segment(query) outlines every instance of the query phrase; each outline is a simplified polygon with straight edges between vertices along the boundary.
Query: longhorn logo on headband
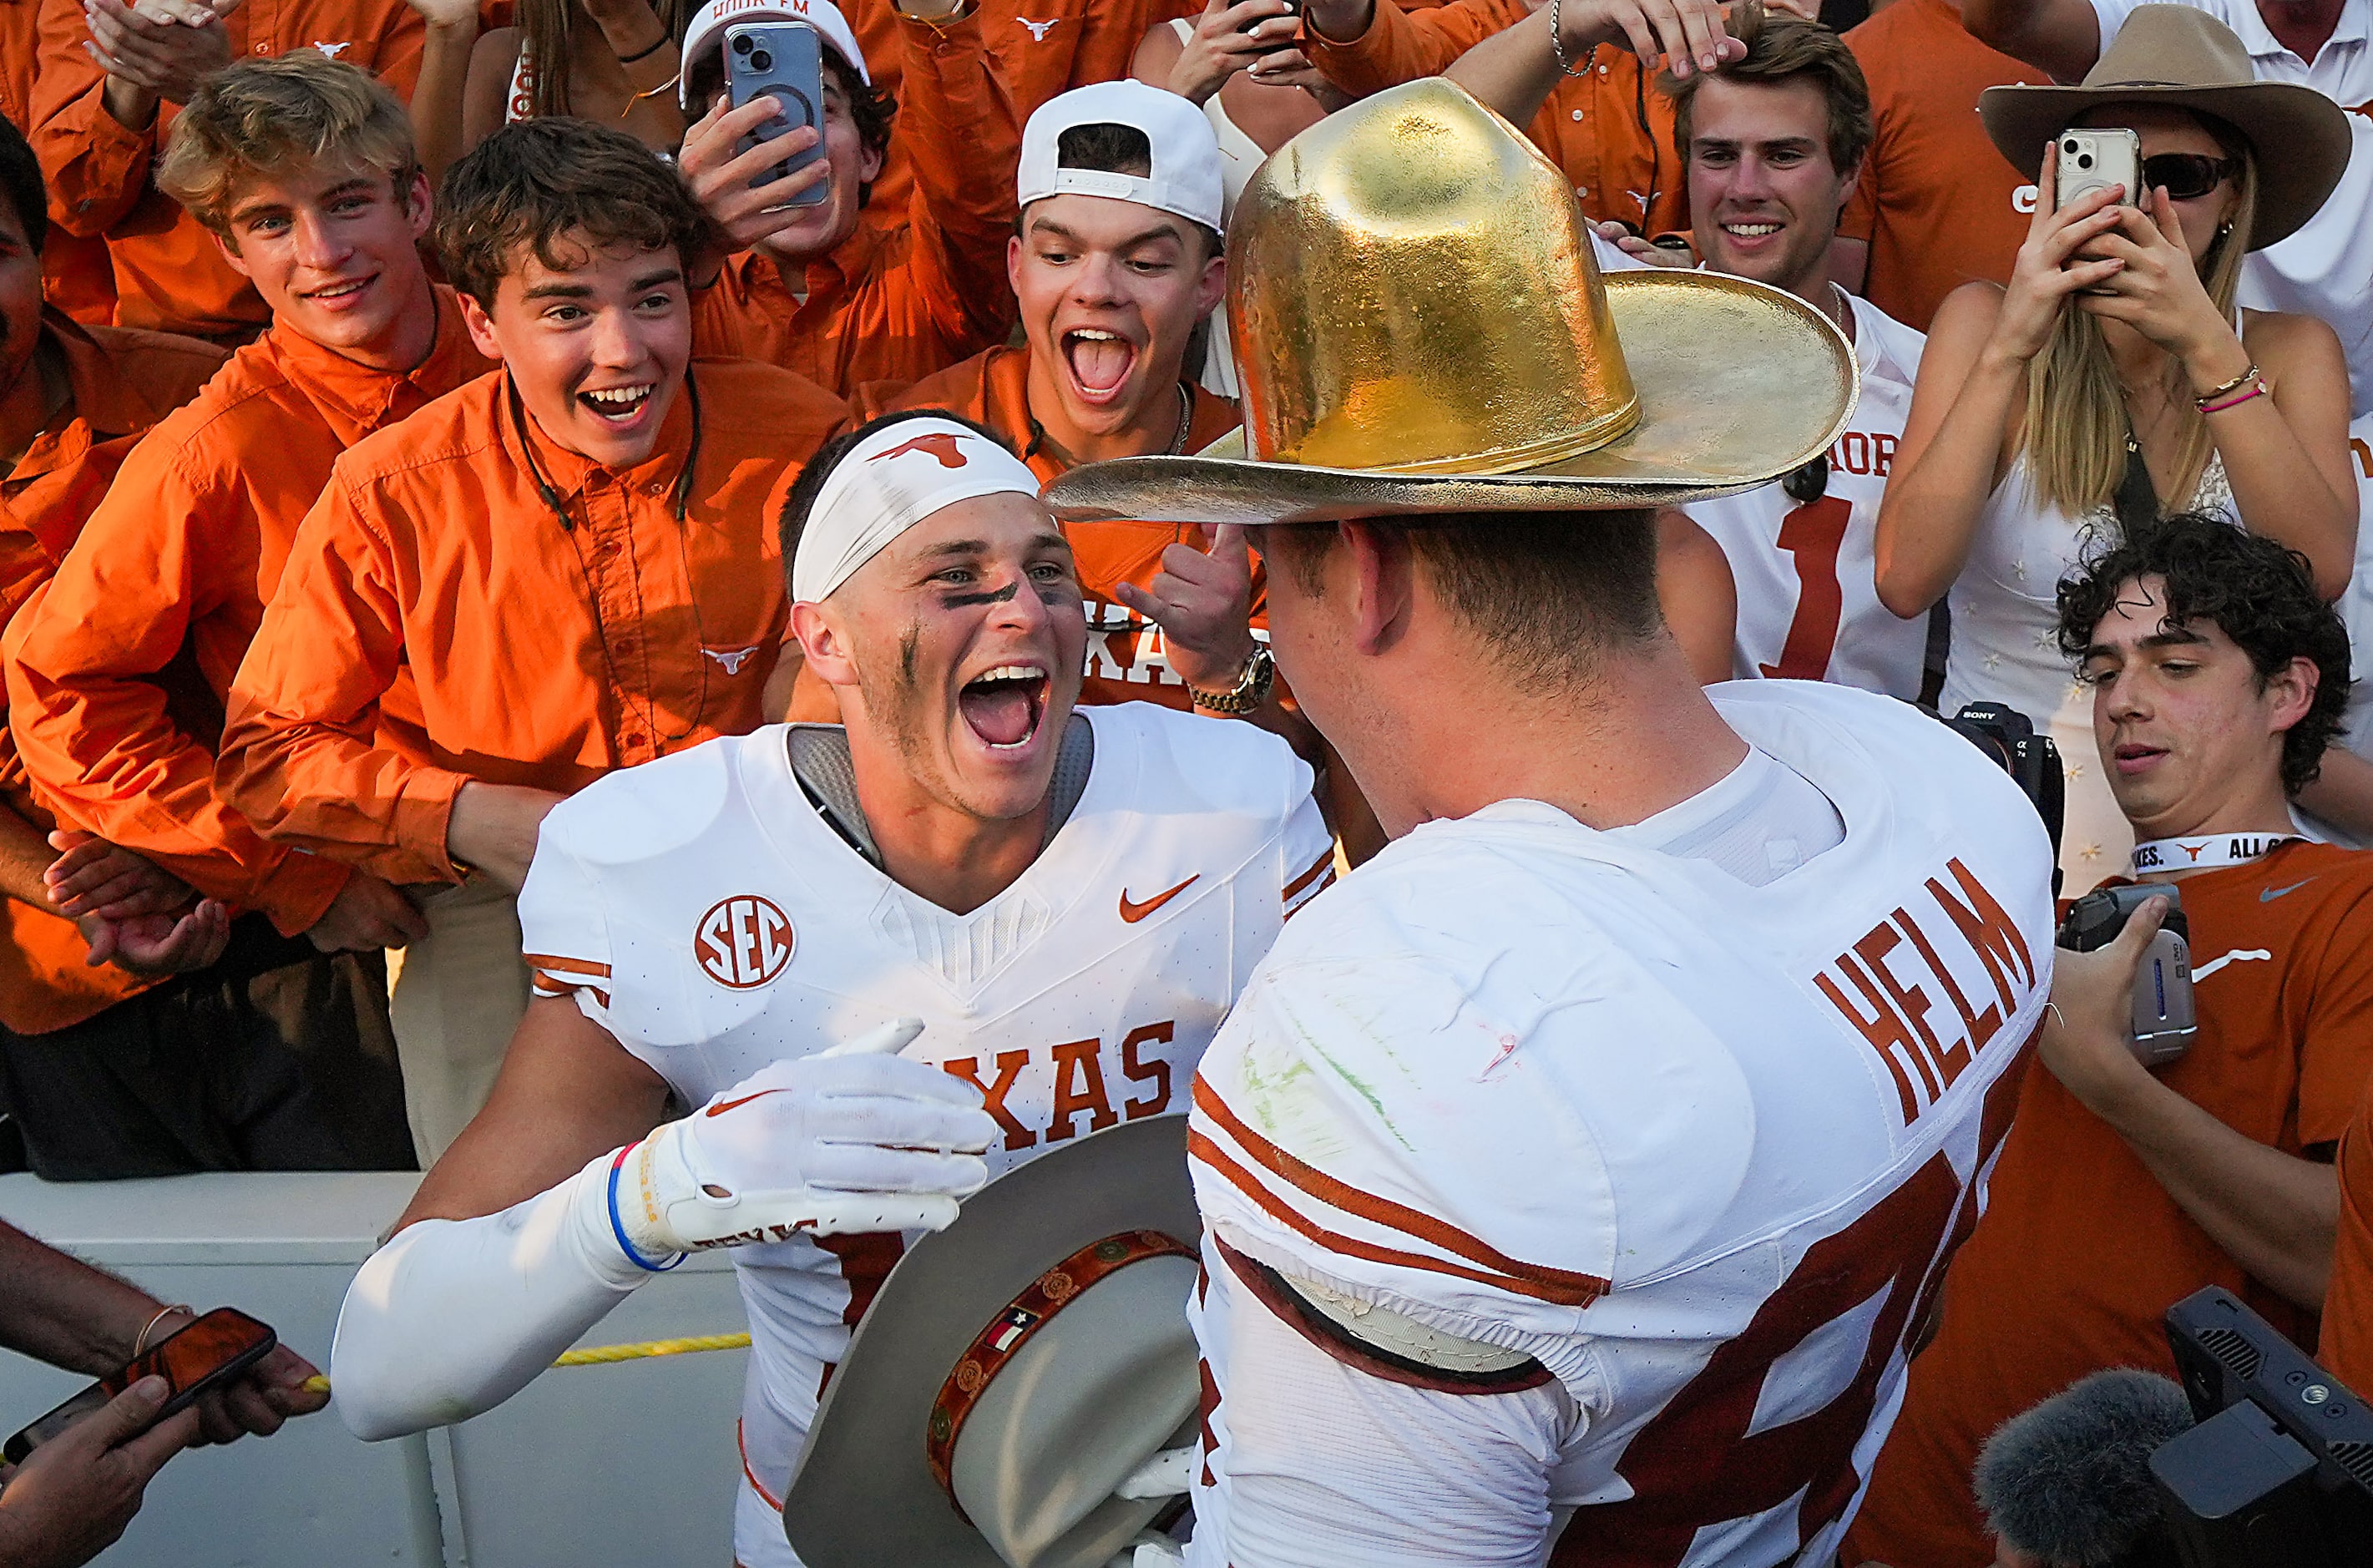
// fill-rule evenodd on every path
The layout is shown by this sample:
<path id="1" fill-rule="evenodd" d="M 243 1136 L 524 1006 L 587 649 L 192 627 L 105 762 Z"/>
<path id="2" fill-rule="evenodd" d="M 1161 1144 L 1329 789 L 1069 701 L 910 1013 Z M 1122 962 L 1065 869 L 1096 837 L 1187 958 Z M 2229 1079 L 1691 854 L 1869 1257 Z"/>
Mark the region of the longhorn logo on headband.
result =
<path id="1" fill-rule="evenodd" d="M 919 451 L 932 456 L 943 469 L 953 470 L 967 467 L 968 462 L 959 445 L 962 437 L 950 432 L 932 432 L 919 436 L 886 451 L 875 455 L 870 462 L 878 462 Z"/>

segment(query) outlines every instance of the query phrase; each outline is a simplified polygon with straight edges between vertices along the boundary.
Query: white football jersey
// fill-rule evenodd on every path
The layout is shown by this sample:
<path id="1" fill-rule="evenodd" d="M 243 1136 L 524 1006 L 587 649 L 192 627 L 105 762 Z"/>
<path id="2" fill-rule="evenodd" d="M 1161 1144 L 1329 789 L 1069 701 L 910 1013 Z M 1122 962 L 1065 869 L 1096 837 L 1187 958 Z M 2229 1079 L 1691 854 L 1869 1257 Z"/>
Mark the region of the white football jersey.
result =
<path id="1" fill-rule="evenodd" d="M 1976 1212 L 2051 980 L 2051 847 L 2028 800 L 1961 737 L 1907 706 L 1839 686 L 1752 681 L 1712 688 L 1722 715 L 1746 740 L 1813 782 L 1842 818 L 1843 838 L 1762 886 L 1524 800 L 1421 826 L 1352 874 L 1279 941 L 1202 1061 L 1189 1130 L 1209 1281 L 1192 1309 L 1209 1374 L 1191 1564 L 1539 1563 L 1602 1563 L 1738 1568 L 1829 1561 L 1901 1398 L 1906 1345 Z M 1264 1269 L 1533 1361 L 1454 1388 L 1410 1362 L 1403 1376 L 1280 1332 Z"/>
<path id="2" fill-rule="evenodd" d="M 1035 863 L 999 896 L 968 916 L 953 915 L 892 882 L 820 815 L 791 768 L 787 727 L 771 727 L 606 776 L 546 817 L 520 910 L 539 995 L 567 995 L 695 1107 L 771 1062 L 813 1053 L 904 1015 L 927 1024 L 906 1054 L 979 1084 L 1003 1135 L 988 1156 L 992 1176 L 1073 1138 L 1183 1107 L 1198 1058 L 1285 917 L 1333 881 L 1333 845 L 1311 795 L 1311 772 L 1281 741 L 1252 726 L 1130 704 L 1080 711 L 1093 729 L 1093 763 L 1079 803 Z M 737 1506 L 736 1548 L 742 1568 L 794 1564 L 779 1519 L 779 1499 L 831 1367 L 905 1241 L 895 1234 L 806 1239 L 732 1250 L 754 1344 L 741 1429 L 745 1480 Z"/>
<path id="3" fill-rule="evenodd" d="M 1924 337 L 1857 297 L 1846 296 L 1853 310 L 1861 392 L 1848 427 L 1829 451 L 1827 489 L 1820 498 L 1799 504 L 1775 484 L 1683 509 L 1721 544 L 1736 581 L 1737 601 L 1733 672 L 1736 678 L 1775 677 L 1824 680 L 1911 699 L 1920 692 L 1928 618 L 1900 619 L 1878 601 L 1875 582 L 1875 539 L 1878 509 L 1908 415 Z"/>

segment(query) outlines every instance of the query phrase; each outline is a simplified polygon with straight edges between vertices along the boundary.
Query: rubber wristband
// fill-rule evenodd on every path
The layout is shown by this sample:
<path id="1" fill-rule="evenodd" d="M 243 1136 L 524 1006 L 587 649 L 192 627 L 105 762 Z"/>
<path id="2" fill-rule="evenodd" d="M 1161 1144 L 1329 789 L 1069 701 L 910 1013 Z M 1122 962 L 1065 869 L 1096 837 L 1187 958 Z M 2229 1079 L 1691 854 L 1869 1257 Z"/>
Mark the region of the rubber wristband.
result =
<path id="1" fill-rule="evenodd" d="M 2242 392 L 2218 403 L 2199 404 L 2199 412 L 2204 415 L 2225 411 L 2255 399 L 2269 395 L 2262 381 Z"/>
<path id="2" fill-rule="evenodd" d="M 626 1258 L 637 1267 L 649 1272 L 664 1272 L 680 1266 L 689 1255 L 679 1253 L 672 1263 L 654 1264 L 648 1261 L 637 1251 L 625 1232 L 618 1209 L 617 1191 L 620 1172 L 634 1145 L 621 1149 L 614 1160 L 607 1178 L 607 1212 L 614 1237 Z"/>

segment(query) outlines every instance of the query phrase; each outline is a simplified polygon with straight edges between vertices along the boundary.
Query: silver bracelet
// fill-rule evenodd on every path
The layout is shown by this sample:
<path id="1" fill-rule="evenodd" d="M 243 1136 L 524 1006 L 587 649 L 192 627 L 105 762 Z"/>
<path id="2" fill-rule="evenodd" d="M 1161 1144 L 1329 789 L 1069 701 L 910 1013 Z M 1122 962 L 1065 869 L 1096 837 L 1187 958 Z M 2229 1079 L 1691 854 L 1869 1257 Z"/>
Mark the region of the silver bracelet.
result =
<path id="1" fill-rule="evenodd" d="M 1586 78 L 1588 72 L 1575 68 L 1567 62 L 1561 37 L 1560 9 L 1561 0 L 1550 0 L 1549 16 L 1550 39 L 1553 59 L 1563 75 L 1569 77 Z"/>

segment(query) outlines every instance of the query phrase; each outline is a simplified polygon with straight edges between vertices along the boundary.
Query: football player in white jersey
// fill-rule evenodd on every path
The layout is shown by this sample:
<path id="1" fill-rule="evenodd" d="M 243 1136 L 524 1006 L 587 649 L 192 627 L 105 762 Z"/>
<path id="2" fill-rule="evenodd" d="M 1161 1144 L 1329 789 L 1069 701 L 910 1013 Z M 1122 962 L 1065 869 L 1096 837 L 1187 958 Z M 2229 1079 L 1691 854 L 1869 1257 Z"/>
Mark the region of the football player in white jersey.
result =
<path id="1" fill-rule="evenodd" d="M 358 1434 L 376 1439 L 474 1414 L 512 1394 L 642 1280 L 696 1246 L 733 1246 L 755 1352 L 743 1409 L 735 1553 L 744 1568 L 790 1565 L 778 1502 L 830 1368 L 909 1231 L 943 1225 L 987 1175 L 1120 1122 L 1182 1110 L 1197 1059 L 1285 916 L 1333 880 L 1333 848 L 1303 763 L 1265 731 L 1136 703 L 1075 712 L 1086 630 L 1069 546 L 1037 497 L 1037 479 L 991 435 L 946 415 L 923 411 L 885 416 L 826 447 L 789 494 L 785 519 L 796 631 L 810 667 L 835 686 L 847 726 L 776 726 L 624 772 L 573 797 L 545 821 L 520 909 L 537 993 L 488 1106 L 426 1179 L 392 1241 L 366 1265 L 348 1296 L 333 1353 L 337 1408 Z M 654 1130 L 669 1092 L 698 1110 Z"/>
<path id="2" fill-rule="evenodd" d="M 1133 459 L 1076 470 L 1047 490 L 1058 515 L 1143 506 L 1164 517 L 1261 522 L 1275 656 L 1395 840 L 1285 930 L 1201 1061 L 1188 1135 L 1208 1275 L 1189 1310 L 1209 1368 L 1189 1568 L 1550 1563 L 1746 1568 L 1828 1562 L 1900 1398 L 1909 1343 L 1980 1195 L 2050 983 L 2052 849 L 2034 807 L 1974 747 L 1907 704 L 1835 685 L 1766 680 L 1699 687 L 1656 607 L 1654 499 L 1755 482 L 1827 448 L 1850 408 L 1847 347 L 1775 289 L 1711 274 L 1607 281 L 1637 422 L 1610 442 L 1602 404 L 1573 408 L 1564 431 L 1499 389 L 1613 357 L 1586 271 L 1571 297 L 1512 283 L 1580 266 L 1581 211 L 1545 239 L 1479 215 L 1528 159 L 1512 127 L 1447 84 L 1414 83 L 1331 116 L 1264 167 L 1240 200 L 1233 242 L 1252 263 L 1286 251 L 1306 264 L 1237 287 L 1249 455 Z M 1742 365 L 1809 405 L 1716 392 Z M 1699 345 L 1719 329 L 1736 354 L 1711 368 Z"/>
<path id="3" fill-rule="evenodd" d="M 1855 56 L 1833 30 L 1795 16 L 1740 9 L 1735 36 L 1746 53 L 1664 86 L 1675 101 L 1677 136 L 1688 178 L 1693 241 L 1703 266 L 1784 288 L 1829 316 L 1853 345 L 1861 379 L 1854 415 L 1826 454 L 1771 486 L 1683 509 L 1721 545 L 1736 586 L 1731 674 L 1833 681 L 1913 700 L 1921 693 L 1928 617 L 1898 617 L 1876 596 L 1875 549 L 1876 514 L 1907 415 L 1924 336 L 1831 282 L 1827 263 L 1841 211 L 1854 190 L 1874 130 L 1867 87 Z M 1486 42 L 1452 74 L 1521 125 L 1538 106 L 1523 96 L 1549 53 L 1546 20 Z M 1686 264 L 1687 253 L 1632 241 L 1599 249 L 1603 265 Z M 1588 18 L 1585 9 L 1565 8 L 1570 31 Z"/>

